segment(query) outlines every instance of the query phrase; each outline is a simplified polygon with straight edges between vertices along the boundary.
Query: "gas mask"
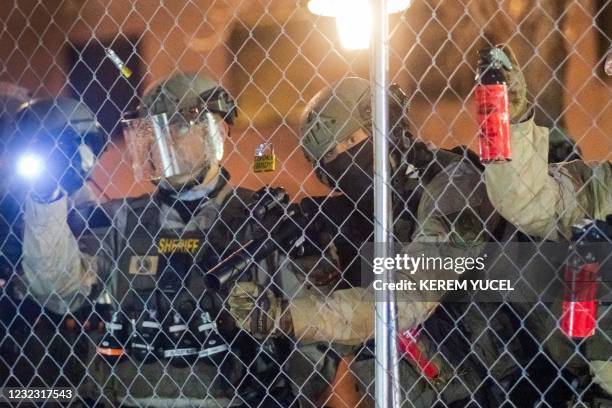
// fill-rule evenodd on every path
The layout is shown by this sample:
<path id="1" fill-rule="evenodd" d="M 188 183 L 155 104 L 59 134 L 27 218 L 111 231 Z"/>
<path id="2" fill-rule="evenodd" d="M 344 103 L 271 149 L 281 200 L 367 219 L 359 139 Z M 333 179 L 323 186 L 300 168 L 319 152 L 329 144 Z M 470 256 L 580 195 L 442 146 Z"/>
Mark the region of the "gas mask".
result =
<path id="1" fill-rule="evenodd" d="M 327 163 L 319 162 L 317 171 L 317 175 L 321 181 L 333 188 L 337 188 L 350 198 L 366 216 L 370 216 L 373 212 L 373 147 L 372 138 L 369 137 L 360 143 L 339 154 L 335 159 Z"/>

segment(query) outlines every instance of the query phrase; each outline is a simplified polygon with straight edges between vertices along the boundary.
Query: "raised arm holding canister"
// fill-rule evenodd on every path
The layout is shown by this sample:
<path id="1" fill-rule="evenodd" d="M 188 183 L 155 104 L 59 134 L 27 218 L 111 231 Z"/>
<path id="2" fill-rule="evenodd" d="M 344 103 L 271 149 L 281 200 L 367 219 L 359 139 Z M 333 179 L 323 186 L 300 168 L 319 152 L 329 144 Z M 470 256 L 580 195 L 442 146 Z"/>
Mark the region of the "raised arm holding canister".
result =
<path id="1" fill-rule="evenodd" d="M 549 129 L 535 125 L 533 112 L 529 111 L 524 80 L 514 77 L 509 71 L 508 76 L 510 106 L 520 107 L 511 117 L 511 144 L 512 158 L 509 162 L 487 164 L 485 170 L 485 180 L 488 195 L 496 210 L 505 218 L 526 234 L 553 240 L 570 239 L 572 225 L 584 218 L 604 220 L 607 215 L 612 213 L 612 166 L 610 162 L 590 163 L 580 160 L 549 164 Z M 513 54 L 509 51 L 514 66 L 518 65 Z"/>

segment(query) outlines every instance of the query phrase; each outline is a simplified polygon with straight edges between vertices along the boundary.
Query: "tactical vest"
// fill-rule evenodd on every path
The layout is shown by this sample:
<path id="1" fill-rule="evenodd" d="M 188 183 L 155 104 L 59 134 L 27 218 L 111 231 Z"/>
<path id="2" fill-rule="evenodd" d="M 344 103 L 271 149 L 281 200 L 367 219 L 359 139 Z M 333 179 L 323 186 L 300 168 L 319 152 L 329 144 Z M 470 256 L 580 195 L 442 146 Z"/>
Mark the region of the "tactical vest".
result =
<path id="1" fill-rule="evenodd" d="M 246 368 L 253 361 L 241 361 L 242 356 L 252 353 L 253 344 L 240 337 L 232 339 L 232 349 L 219 333 L 218 321 L 220 304 L 219 296 L 206 292 L 201 275 L 236 243 L 235 238 L 239 225 L 243 225 L 244 213 L 240 207 L 247 201 L 248 191 L 241 190 L 235 195 L 221 200 L 217 208 L 222 208 L 220 217 L 213 217 L 211 228 L 197 233 L 185 233 L 181 230 L 160 230 L 160 201 L 154 197 L 144 197 L 129 201 L 126 229 L 124 246 L 118 249 L 116 268 L 105 285 L 119 304 L 120 312 L 125 316 L 121 324 L 128 325 L 131 333 L 144 320 L 148 321 L 147 329 L 163 332 L 165 347 L 155 353 L 155 358 L 143 362 L 136 358 L 127 342 L 126 355 L 113 366 L 99 356 L 95 356 L 95 348 L 91 346 L 89 356 L 91 377 L 84 391 L 91 397 L 114 406 L 120 404 L 139 406 L 162 406 L 175 404 L 182 400 L 191 406 L 232 406 L 234 400 L 239 405 L 237 386 L 242 383 Z M 141 337 L 137 347 L 151 347 Z M 150 314 L 150 310 L 156 310 L 157 324 Z M 241 384 L 241 391 L 248 393 L 248 386 Z"/>
<path id="2" fill-rule="evenodd" d="M 394 194 L 393 201 L 394 231 L 395 239 L 400 242 L 410 242 L 415 231 L 417 211 L 423 189 L 442 169 L 451 164 L 462 160 L 462 156 L 453 151 L 441 149 L 432 150 L 423 143 L 417 142 L 407 155 L 401 158 L 399 168 L 395 171 L 391 182 Z"/>

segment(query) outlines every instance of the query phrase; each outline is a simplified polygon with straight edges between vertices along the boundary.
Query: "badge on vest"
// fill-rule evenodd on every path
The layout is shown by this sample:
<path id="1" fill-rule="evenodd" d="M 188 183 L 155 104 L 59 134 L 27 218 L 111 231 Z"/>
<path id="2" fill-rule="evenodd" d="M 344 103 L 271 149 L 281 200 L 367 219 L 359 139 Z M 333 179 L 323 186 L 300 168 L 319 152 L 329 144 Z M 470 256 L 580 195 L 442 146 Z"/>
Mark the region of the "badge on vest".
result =
<path id="1" fill-rule="evenodd" d="M 158 251 L 160 254 L 177 253 L 181 253 L 196 254 L 200 246 L 200 239 L 192 238 L 188 239 L 172 238 L 160 238 L 158 244 Z"/>
<path id="2" fill-rule="evenodd" d="M 129 273 L 137 275 L 157 275 L 158 265 L 159 261 L 158 256 L 131 256 L 129 266 Z"/>

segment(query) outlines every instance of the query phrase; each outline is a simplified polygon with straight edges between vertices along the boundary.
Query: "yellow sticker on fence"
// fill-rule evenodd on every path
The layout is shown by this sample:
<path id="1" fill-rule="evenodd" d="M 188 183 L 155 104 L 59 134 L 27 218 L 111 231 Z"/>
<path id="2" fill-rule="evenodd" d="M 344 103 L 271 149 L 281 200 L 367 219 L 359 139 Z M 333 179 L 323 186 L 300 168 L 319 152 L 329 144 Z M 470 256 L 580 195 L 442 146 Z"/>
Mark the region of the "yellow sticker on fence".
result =
<path id="1" fill-rule="evenodd" d="M 255 152 L 253 169 L 255 173 L 275 171 L 276 170 L 277 160 L 272 143 L 266 142 L 257 146 Z"/>
<path id="2" fill-rule="evenodd" d="M 276 170 L 276 156 L 272 154 L 269 155 L 255 156 L 254 161 L 254 165 L 253 169 L 255 173 L 262 172 L 268 172 Z"/>

